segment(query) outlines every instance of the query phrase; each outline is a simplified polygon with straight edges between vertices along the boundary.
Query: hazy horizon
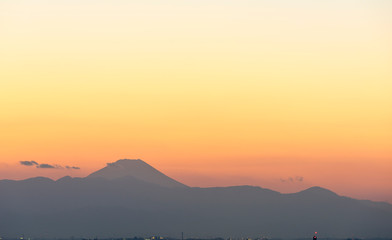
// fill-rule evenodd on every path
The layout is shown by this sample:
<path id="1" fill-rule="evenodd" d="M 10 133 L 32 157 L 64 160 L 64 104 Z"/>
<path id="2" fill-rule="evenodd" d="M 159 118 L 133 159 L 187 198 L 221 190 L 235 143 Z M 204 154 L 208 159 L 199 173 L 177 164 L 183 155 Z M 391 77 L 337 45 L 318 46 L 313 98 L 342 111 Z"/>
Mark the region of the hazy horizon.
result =
<path id="1" fill-rule="evenodd" d="M 227 179 L 219 179 L 218 180 L 219 176 L 217 176 L 217 180 L 222 182 L 222 184 L 213 185 L 217 181 L 209 181 L 212 179 L 203 179 L 201 176 L 199 179 L 199 183 L 204 181 L 205 185 L 201 184 L 197 185 L 190 185 L 175 178 L 173 179 L 178 181 L 183 184 L 190 187 L 212 188 L 217 187 L 224 187 L 247 186 L 252 186 L 264 188 L 279 192 L 285 194 L 293 193 L 297 193 L 311 188 L 318 187 L 324 188 L 330 190 L 334 193 L 333 189 L 329 189 L 325 187 L 316 185 L 308 186 L 302 185 L 300 189 L 296 190 L 288 191 L 280 191 L 277 189 L 270 188 L 266 186 L 251 184 L 247 183 L 251 178 L 243 179 L 243 182 L 239 181 L 236 182 L 237 179 L 228 177 Z M 19 164 L 35 168 L 41 168 L 40 165 L 47 165 L 50 167 L 43 167 L 44 169 L 67 170 L 80 170 L 75 167 L 77 169 L 72 169 L 68 166 L 64 167 L 57 165 L 40 164 L 35 161 L 23 161 Z M 120 159 L 114 162 L 109 162 L 101 168 L 86 175 L 79 175 L 75 177 L 85 178 L 89 176 L 94 173 L 96 173 L 116 162 L 122 160 L 128 160 L 135 161 L 133 160 L 141 161 L 145 163 L 154 168 L 156 167 L 152 166 L 147 162 L 142 159 Z M 58 177 L 53 177 L 41 175 L 34 176 L 30 177 L 9 179 L 0 179 L 1 180 L 24 180 L 36 177 L 46 177 L 55 181 L 73 175 L 72 172 L 67 172 L 71 174 Z M 381 200 L 368 199 L 364 198 L 363 199 L 352 196 L 336 193 L 339 195 L 352 198 L 355 198 L 359 200 L 372 200 L 378 202 L 386 202 L 392 205 L 392 202 Z M 296 178 L 286 179 L 280 179 L 281 182 L 287 182 L 292 184 L 296 182 L 300 182 L 304 180 L 297 177 Z M 161 172 L 169 177 L 174 177 L 169 175 L 164 172 Z M 121 178 L 121 175 L 116 177 Z M 230 184 L 231 181 L 235 184 Z M 33 162 L 33 164 L 30 163 Z"/>

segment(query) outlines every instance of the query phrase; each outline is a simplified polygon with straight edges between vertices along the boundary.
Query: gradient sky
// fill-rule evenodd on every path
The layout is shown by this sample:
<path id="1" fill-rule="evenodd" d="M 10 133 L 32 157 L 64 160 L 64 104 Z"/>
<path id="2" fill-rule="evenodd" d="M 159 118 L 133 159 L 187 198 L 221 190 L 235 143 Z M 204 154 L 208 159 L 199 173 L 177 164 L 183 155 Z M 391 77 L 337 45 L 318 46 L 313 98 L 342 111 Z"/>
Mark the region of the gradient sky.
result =
<path id="1" fill-rule="evenodd" d="M 104 1 L 98 0 L 28 1 L 2 0 L 0 4 L 0 178 L 21 179 L 40 175 L 57 178 L 67 175 L 84 176 L 120 158 L 140 158 L 172 177 L 191 186 L 221 186 L 245 184 L 256 185 L 284 192 L 295 192 L 315 185 L 325 187 L 340 194 L 357 198 L 392 202 L 392 1 L 382 0 L 283 1 L 243 0 Z M 41 169 L 19 165 L 19 161 L 28 160 L 60 166 L 79 166 L 81 170 Z"/>

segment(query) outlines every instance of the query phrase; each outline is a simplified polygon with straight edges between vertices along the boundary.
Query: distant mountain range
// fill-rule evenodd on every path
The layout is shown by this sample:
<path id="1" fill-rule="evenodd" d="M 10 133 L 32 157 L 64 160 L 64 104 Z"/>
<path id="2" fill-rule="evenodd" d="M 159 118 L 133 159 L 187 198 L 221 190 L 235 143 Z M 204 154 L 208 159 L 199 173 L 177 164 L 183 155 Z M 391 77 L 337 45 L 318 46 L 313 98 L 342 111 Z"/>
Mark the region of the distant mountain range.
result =
<path id="1" fill-rule="evenodd" d="M 203 188 L 189 187 L 165 175 L 141 160 L 128 160 L 124 159 L 109 164 L 104 168 L 84 178 L 65 177 L 55 181 L 48 178 L 39 177 L 19 181 L 7 180 L 0 180 L 0 237 L 11 237 L 24 236 L 49 238 L 54 237 L 117 237 L 157 235 L 168 236 L 179 236 L 182 231 L 189 237 L 232 237 L 249 236 L 254 237 L 267 236 L 277 238 L 294 238 L 309 237 L 314 231 L 318 231 L 321 237 L 356 238 L 380 237 L 392 238 L 392 204 L 360 200 L 341 196 L 321 187 L 313 187 L 301 192 L 290 194 L 282 194 L 278 192 L 258 187 L 246 186 Z"/>

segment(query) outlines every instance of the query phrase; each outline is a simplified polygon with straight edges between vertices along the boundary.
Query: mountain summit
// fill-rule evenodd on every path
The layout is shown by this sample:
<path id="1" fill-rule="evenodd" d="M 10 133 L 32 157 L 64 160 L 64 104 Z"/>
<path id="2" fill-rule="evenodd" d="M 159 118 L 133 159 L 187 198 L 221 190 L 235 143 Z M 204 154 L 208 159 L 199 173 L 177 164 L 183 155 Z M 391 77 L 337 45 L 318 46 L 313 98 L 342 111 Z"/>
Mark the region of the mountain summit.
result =
<path id="1" fill-rule="evenodd" d="M 121 178 L 130 177 L 146 182 L 170 188 L 183 188 L 187 186 L 167 176 L 154 168 L 142 160 L 138 159 L 122 159 L 112 163 L 108 163 L 106 167 L 95 172 L 89 175 L 87 178 L 103 178 L 108 180 L 112 180 Z"/>

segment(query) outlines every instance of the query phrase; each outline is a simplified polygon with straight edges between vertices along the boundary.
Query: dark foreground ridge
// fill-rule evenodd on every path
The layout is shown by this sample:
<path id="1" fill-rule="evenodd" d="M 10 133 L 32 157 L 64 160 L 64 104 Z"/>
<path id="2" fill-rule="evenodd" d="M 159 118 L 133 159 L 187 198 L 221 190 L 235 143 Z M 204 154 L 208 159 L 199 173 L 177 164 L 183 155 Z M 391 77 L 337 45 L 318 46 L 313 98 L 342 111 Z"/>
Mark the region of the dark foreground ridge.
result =
<path id="1" fill-rule="evenodd" d="M 121 237 L 101 238 L 97 237 L 91 238 L 80 238 L 76 237 L 64 238 L 30 238 L 25 236 L 18 238 L 2 238 L 2 240 L 311 240 L 311 238 L 284 238 L 286 239 L 279 238 L 275 238 L 257 237 L 253 238 L 249 237 L 227 238 L 218 237 L 202 238 L 186 238 L 180 239 L 182 238 L 164 237 L 157 236 L 151 237 Z M 322 240 L 392 240 L 392 238 L 362 238 L 364 239 L 357 238 L 351 239 L 353 238 L 323 238 Z"/>
<path id="2" fill-rule="evenodd" d="M 310 232 L 318 231 L 326 237 L 319 239 L 344 238 L 392 238 L 392 204 L 358 200 L 340 196 L 324 188 L 315 187 L 293 194 L 282 194 L 278 192 L 258 187 L 242 186 L 207 188 L 192 188 L 178 182 L 165 175 L 141 160 L 125 160 L 109 164 L 104 168 L 84 178 L 65 177 L 56 181 L 40 177 L 18 181 L 0 180 L 0 236 L 4 239 L 18 238 L 24 234 L 32 239 L 69 238 L 93 238 L 97 236 L 104 238 L 135 236 L 176 236 L 182 231 L 195 238 L 210 238 L 216 236 L 226 238 L 240 238 L 246 236 L 290 239 L 301 238 L 308 238 Z"/>
<path id="3" fill-rule="evenodd" d="M 121 237 L 101 238 L 97 237 L 91 238 L 80 238 L 76 237 L 64 238 L 31 238 L 23 236 L 19 238 L 2 238 L 2 240 L 311 240 L 311 238 L 284 238 L 286 239 L 278 238 L 274 238 L 258 237 L 252 238 L 253 237 L 224 238 L 220 237 L 198 238 L 183 238 L 163 237 L 159 236 L 147 237 L 142 237 L 138 236 L 132 237 Z M 322 240 L 392 240 L 392 238 L 362 238 L 364 239 L 357 238 L 351 239 L 353 238 L 323 238 Z"/>

